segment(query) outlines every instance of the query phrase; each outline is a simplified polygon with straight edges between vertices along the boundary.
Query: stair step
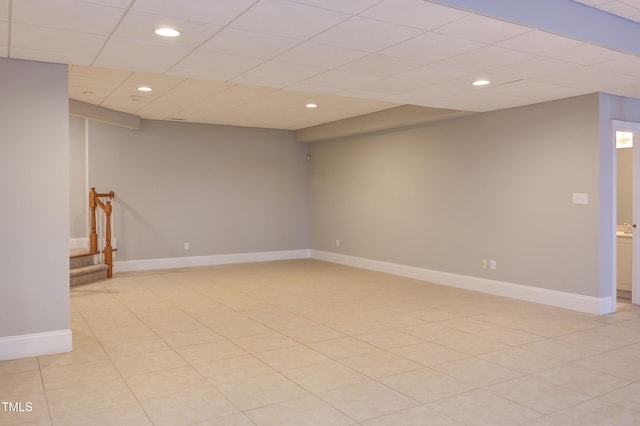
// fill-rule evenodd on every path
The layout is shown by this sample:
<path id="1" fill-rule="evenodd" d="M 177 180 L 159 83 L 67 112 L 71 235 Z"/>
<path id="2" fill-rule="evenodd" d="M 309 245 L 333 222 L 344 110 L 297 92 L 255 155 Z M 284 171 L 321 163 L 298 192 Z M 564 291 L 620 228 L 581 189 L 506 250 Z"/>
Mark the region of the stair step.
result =
<path id="1" fill-rule="evenodd" d="M 70 285 L 71 287 L 83 284 L 85 284 L 105 279 L 107 279 L 108 266 L 104 264 L 99 264 L 95 265 L 91 265 L 73 269 L 70 270 Z"/>
<path id="2" fill-rule="evenodd" d="M 70 256 L 70 269 L 75 269 L 92 265 L 93 263 L 93 255 L 86 253 L 86 254 Z"/>
<path id="3" fill-rule="evenodd" d="M 90 253 L 89 249 L 83 248 L 72 248 L 69 250 L 70 254 L 70 258 L 89 255 Z"/>

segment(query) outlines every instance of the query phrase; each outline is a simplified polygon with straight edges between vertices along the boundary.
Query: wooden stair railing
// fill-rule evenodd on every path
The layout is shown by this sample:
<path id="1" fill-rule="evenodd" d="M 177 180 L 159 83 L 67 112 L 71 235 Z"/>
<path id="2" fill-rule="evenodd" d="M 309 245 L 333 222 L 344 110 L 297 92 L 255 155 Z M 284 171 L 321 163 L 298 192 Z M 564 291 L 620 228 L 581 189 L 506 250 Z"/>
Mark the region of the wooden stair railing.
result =
<path id="1" fill-rule="evenodd" d="M 104 211 L 106 220 L 105 221 L 105 237 L 104 258 L 105 263 L 108 267 L 107 277 L 111 279 L 113 272 L 113 254 L 111 228 L 111 222 L 112 206 L 110 200 L 114 198 L 115 192 L 111 191 L 108 193 L 97 193 L 94 187 L 92 187 L 89 194 L 90 219 L 91 223 L 90 240 L 90 254 L 99 254 L 100 252 L 98 245 L 98 236 L 96 230 L 96 208 L 99 207 Z M 99 198 L 110 198 L 105 203 Z"/>

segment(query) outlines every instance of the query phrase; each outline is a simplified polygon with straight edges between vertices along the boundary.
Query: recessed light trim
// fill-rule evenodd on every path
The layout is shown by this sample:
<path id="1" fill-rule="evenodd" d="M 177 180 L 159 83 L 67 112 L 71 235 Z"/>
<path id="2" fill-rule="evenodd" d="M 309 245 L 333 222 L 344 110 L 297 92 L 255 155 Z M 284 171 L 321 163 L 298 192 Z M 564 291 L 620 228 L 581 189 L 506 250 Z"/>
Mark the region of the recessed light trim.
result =
<path id="1" fill-rule="evenodd" d="M 160 36 L 165 37 L 177 37 L 181 34 L 179 30 L 173 28 L 167 27 L 162 27 L 154 29 L 154 33 Z"/>
<path id="2" fill-rule="evenodd" d="M 318 106 L 317 104 L 313 103 L 307 103 L 305 106 L 305 107 L 310 109 L 317 108 Z"/>
<path id="3" fill-rule="evenodd" d="M 147 86 L 139 86 L 137 90 L 141 92 L 151 92 L 153 89 L 151 87 Z"/>
<path id="4" fill-rule="evenodd" d="M 480 86 L 485 86 L 490 84 L 491 82 L 490 80 L 480 79 L 473 82 L 472 85 L 477 87 Z"/>

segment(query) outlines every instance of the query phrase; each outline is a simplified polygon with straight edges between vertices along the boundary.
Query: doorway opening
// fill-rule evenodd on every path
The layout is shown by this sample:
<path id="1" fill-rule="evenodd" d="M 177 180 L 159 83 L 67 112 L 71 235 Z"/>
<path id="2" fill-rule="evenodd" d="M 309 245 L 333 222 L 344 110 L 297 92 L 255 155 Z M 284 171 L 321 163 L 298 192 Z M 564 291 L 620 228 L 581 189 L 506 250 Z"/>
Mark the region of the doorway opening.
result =
<path id="1" fill-rule="evenodd" d="M 639 145 L 640 123 L 613 121 L 613 128 L 615 147 L 615 183 L 614 187 L 615 201 L 614 205 L 615 211 L 614 218 L 615 224 L 615 255 L 614 259 L 615 275 L 612 285 L 612 312 L 616 312 L 618 303 L 629 303 L 640 304 L 639 284 L 640 271 L 638 271 L 640 248 L 636 225 L 640 219 L 640 173 L 638 172 L 640 164 L 640 149 Z"/>

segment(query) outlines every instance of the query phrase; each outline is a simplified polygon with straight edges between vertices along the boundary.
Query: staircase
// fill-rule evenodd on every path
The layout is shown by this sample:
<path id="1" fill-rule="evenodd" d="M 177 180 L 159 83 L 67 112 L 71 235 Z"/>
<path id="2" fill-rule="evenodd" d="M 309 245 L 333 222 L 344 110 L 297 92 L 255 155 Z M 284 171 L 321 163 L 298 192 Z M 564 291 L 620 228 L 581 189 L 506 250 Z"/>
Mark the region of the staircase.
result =
<path id="1" fill-rule="evenodd" d="M 109 266 L 105 264 L 94 264 L 94 255 L 90 254 L 89 250 L 83 249 L 70 249 L 70 287 L 107 279 L 108 275 Z"/>

